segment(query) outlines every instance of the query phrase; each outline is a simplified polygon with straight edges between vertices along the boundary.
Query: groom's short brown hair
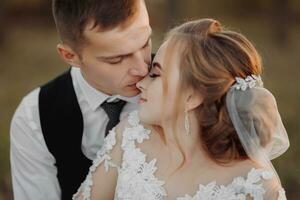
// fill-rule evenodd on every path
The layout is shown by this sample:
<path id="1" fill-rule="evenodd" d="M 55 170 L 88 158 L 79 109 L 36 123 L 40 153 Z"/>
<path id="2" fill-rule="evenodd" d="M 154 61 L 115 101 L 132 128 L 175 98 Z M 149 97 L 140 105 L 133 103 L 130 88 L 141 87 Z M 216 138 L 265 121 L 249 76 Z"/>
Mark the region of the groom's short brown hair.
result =
<path id="1" fill-rule="evenodd" d="M 87 23 L 93 22 L 93 28 L 98 28 L 102 31 L 113 29 L 119 25 L 126 25 L 129 20 L 134 16 L 136 7 L 136 0 L 53 0 L 52 5 L 53 15 L 55 20 L 56 26 L 62 41 L 67 43 L 76 49 L 86 43 L 86 40 L 83 34 L 86 27 Z"/>

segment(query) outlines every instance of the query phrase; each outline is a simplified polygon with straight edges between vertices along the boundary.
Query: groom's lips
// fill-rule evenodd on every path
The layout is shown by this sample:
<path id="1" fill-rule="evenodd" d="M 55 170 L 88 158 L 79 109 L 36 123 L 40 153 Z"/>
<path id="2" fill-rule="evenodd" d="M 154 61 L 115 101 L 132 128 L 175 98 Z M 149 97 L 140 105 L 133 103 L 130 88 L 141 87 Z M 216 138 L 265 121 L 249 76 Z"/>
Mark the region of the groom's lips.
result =
<path id="1" fill-rule="evenodd" d="M 131 84 L 127 85 L 127 87 L 132 88 L 137 88 L 136 83 Z"/>
<path id="2" fill-rule="evenodd" d="M 136 87 L 136 84 L 129 84 L 131 85 L 127 85 L 130 87 Z"/>
<path id="3" fill-rule="evenodd" d="M 141 80 L 136 80 L 138 81 L 135 81 L 131 83 L 128 84 L 129 87 L 136 87 L 136 84 Z"/>

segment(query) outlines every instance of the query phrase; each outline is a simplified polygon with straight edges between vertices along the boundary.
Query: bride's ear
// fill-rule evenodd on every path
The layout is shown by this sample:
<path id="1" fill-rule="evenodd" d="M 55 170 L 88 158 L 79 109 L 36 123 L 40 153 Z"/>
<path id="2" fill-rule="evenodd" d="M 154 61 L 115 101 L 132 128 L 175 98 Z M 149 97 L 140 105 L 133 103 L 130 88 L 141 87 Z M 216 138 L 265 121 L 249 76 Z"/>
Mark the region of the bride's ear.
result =
<path id="1" fill-rule="evenodd" d="M 186 100 L 186 107 L 187 111 L 193 110 L 194 109 L 201 105 L 203 101 L 203 96 L 193 90 L 189 92 Z"/>
<path id="2" fill-rule="evenodd" d="M 60 44 L 57 45 L 57 50 L 59 54 L 64 61 L 72 66 L 76 67 L 80 67 L 81 66 L 81 62 L 79 58 L 79 56 L 69 45 L 60 43 Z"/>

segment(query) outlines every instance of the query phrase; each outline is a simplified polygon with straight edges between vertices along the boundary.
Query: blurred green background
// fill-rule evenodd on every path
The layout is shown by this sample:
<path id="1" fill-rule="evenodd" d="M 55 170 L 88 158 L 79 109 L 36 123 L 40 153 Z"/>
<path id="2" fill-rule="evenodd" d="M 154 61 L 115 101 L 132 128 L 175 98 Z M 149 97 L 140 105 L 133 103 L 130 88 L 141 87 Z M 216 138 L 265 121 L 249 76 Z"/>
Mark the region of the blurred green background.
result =
<path id="1" fill-rule="evenodd" d="M 256 46 L 263 58 L 264 66 L 264 78 L 265 86 L 276 96 L 279 109 L 291 141 L 291 147 L 284 155 L 274 161 L 275 166 L 286 190 L 288 199 L 300 199 L 300 149 L 300 103 L 300 67 L 300 0 L 228 0 L 224 1 L 212 0 L 187 0 L 183 1 L 175 0 L 146 0 L 154 33 L 153 37 L 154 47 L 154 53 L 163 39 L 163 34 L 172 26 L 191 19 L 211 17 L 217 19 L 227 27 L 240 32 L 247 36 Z M 59 41 L 51 13 L 51 1 L 39 0 L 26 0 L 26 4 L 23 0 L 0 0 L 0 7 L 0 130 L 0 200 L 12 199 L 12 195 L 9 158 L 9 133 L 10 121 L 15 110 L 23 96 L 33 89 L 67 69 L 67 65 L 61 61 L 56 52 L 56 45 Z"/>

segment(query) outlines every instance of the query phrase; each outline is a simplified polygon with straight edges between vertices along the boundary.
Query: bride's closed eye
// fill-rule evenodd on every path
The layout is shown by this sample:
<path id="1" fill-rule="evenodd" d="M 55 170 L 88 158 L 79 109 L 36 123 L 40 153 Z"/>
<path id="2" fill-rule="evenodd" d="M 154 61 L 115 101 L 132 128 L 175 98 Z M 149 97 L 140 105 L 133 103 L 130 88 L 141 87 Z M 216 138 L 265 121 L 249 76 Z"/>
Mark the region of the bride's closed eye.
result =
<path id="1" fill-rule="evenodd" d="M 151 70 L 148 75 L 151 79 L 156 79 L 154 78 L 160 77 L 160 73 L 158 69 L 156 69 L 156 68 L 153 64 L 153 66 Z"/>
<path id="2" fill-rule="evenodd" d="M 154 79 L 158 77 L 160 77 L 160 73 L 159 70 L 161 70 L 161 67 L 159 63 L 155 62 L 152 64 L 151 70 L 148 75 L 150 78 Z"/>
<path id="3" fill-rule="evenodd" d="M 147 75 L 149 75 L 149 77 L 153 79 L 160 76 L 159 74 L 151 73 L 151 72 Z"/>

